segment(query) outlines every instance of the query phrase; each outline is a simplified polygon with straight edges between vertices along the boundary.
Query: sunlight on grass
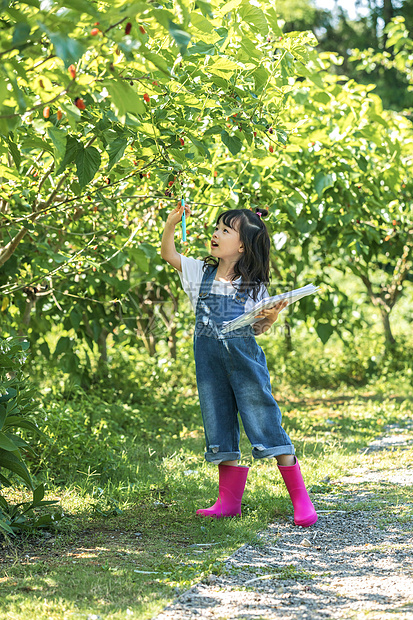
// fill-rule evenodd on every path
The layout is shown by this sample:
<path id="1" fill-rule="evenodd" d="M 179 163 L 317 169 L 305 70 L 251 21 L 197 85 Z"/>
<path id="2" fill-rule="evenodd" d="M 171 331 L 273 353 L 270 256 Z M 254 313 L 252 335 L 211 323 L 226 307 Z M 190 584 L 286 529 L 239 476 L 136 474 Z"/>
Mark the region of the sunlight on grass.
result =
<path id="1" fill-rule="evenodd" d="M 251 467 L 243 500 L 243 518 L 220 520 L 200 519 L 194 515 L 196 509 L 214 503 L 217 491 L 217 468 L 203 461 L 203 433 L 200 427 L 188 426 L 173 438 L 166 435 L 151 440 L 150 445 L 124 437 L 115 475 L 108 477 L 99 463 L 96 468 L 79 465 L 75 473 L 72 469 L 63 484 L 61 471 L 54 479 L 49 475 L 49 498 L 58 499 L 66 517 L 54 530 L 30 536 L 4 547 L 5 560 L 0 581 L 0 613 L 11 619 L 62 620 L 98 616 L 109 619 L 150 618 L 180 592 L 212 573 L 218 574 L 225 569 L 223 559 L 245 543 L 259 544 L 258 534 L 270 521 L 292 517 L 292 507 L 274 460 L 253 462 L 248 441 L 242 437 L 243 464 Z M 409 420 L 411 405 L 408 400 L 382 397 L 353 388 L 344 392 L 307 390 L 306 394 L 287 397 L 281 402 L 286 430 L 293 439 L 307 485 L 318 508 L 326 510 L 375 509 L 385 524 L 385 510 L 391 509 L 398 519 L 408 519 L 411 512 L 397 508 L 405 501 L 404 491 L 390 485 L 380 489 L 372 485 L 366 487 L 366 500 L 352 506 L 347 502 L 353 486 L 336 482 L 341 476 L 361 463 L 370 469 L 412 465 L 411 452 L 388 453 L 385 460 L 379 453 L 362 454 L 367 443 L 380 434 L 386 425 L 397 422 L 402 425 Z"/>

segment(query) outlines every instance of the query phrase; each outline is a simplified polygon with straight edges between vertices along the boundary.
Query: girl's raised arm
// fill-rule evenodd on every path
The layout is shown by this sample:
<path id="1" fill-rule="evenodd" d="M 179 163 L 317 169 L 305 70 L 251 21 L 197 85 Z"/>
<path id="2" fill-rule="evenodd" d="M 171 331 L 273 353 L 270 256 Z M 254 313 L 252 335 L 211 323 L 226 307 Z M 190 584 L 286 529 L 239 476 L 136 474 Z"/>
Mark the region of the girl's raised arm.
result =
<path id="1" fill-rule="evenodd" d="M 184 208 L 186 216 L 190 216 L 190 210 L 188 206 L 180 204 L 169 214 L 166 222 L 162 238 L 161 247 L 161 257 L 165 260 L 172 266 L 179 271 L 182 271 L 181 266 L 181 256 L 176 250 L 174 237 L 176 225 L 181 221 Z"/>

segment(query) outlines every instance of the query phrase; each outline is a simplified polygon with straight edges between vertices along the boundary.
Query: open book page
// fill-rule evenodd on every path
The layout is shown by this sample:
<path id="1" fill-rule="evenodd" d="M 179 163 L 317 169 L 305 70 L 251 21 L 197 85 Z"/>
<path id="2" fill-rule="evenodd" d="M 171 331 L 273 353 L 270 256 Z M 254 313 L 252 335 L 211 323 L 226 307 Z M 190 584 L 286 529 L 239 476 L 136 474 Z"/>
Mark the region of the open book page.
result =
<path id="1" fill-rule="evenodd" d="M 288 301 L 288 305 L 308 295 L 318 292 L 320 289 L 312 284 L 309 284 L 304 287 L 290 291 L 268 298 L 262 300 L 254 305 L 253 309 L 247 312 L 233 320 L 223 324 L 221 331 L 224 334 L 229 332 L 254 323 L 260 320 L 255 317 L 257 316 L 261 310 L 273 307 L 280 301 L 286 300 Z"/>

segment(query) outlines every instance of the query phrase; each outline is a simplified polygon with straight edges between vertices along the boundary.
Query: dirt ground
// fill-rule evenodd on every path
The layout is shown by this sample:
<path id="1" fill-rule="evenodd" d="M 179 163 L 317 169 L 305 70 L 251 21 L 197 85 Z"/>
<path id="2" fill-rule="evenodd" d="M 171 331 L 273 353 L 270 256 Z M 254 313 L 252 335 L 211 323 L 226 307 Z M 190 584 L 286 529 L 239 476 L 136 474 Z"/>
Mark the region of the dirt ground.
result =
<path id="1" fill-rule="evenodd" d="M 212 575 L 186 592 L 159 614 L 154 620 L 226 619 L 265 620 L 331 619 L 413 620 L 413 458 L 413 424 L 407 427 L 389 426 L 386 435 L 372 442 L 359 458 L 357 467 L 345 477 L 333 483 L 326 479 L 324 487 L 311 494 L 320 517 L 318 522 L 309 529 L 295 527 L 293 523 L 273 523 L 261 535 L 261 545 L 243 547 L 226 560 L 226 571 L 221 575 Z"/>

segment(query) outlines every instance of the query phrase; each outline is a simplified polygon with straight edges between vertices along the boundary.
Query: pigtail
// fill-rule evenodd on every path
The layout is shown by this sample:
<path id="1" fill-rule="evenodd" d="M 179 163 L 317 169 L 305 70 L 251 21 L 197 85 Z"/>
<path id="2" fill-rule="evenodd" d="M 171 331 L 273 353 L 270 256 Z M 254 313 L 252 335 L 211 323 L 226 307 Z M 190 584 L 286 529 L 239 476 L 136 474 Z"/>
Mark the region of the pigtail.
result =
<path id="1" fill-rule="evenodd" d="M 261 219 L 262 219 L 268 216 L 269 213 L 267 209 L 256 207 L 255 210 L 255 214 Z"/>

